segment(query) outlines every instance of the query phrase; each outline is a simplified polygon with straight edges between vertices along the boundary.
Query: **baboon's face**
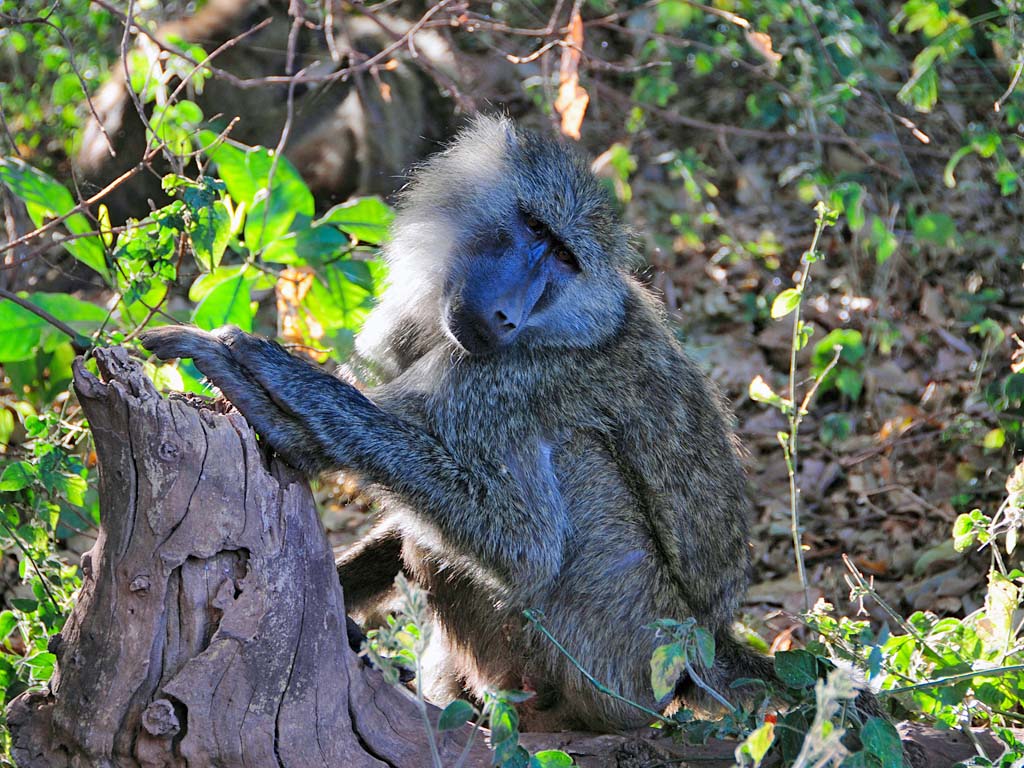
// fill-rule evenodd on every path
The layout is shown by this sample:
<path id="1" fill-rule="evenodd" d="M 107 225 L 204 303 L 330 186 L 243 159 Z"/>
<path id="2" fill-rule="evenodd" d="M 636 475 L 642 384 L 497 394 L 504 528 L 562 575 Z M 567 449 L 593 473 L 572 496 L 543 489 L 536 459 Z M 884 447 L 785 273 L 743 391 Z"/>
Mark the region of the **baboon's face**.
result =
<path id="1" fill-rule="evenodd" d="M 444 311 L 445 327 L 463 349 L 474 355 L 498 352 L 514 344 L 526 328 L 538 328 L 538 319 L 564 296 L 573 282 L 581 279 L 580 263 L 568 245 L 558 238 L 538 216 L 518 207 L 506 223 L 489 232 L 480 234 L 464 246 L 465 255 L 460 260 L 463 272 L 452 280 L 447 293 Z"/>
<path id="2" fill-rule="evenodd" d="M 418 168 L 403 195 L 387 251 L 391 282 L 380 308 L 371 317 L 393 317 L 441 330 L 471 356 L 496 355 L 511 349 L 568 349 L 593 347 L 621 328 L 633 249 L 611 202 L 582 157 L 560 143 L 517 128 L 504 118 L 477 118 L 442 152 Z"/>

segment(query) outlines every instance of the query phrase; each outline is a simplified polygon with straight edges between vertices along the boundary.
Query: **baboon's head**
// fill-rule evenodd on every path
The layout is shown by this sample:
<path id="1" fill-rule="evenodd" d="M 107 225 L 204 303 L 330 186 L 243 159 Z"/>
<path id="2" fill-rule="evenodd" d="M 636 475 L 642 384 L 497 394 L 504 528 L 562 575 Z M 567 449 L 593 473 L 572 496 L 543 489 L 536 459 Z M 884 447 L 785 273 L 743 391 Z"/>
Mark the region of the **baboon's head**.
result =
<path id="1" fill-rule="evenodd" d="M 628 266 L 634 256 L 628 238 L 605 192 L 578 153 L 545 137 L 518 130 L 508 118 L 477 118 L 447 149 L 420 166 L 403 195 L 388 251 L 392 283 L 383 303 L 399 302 L 408 321 L 415 302 L 417 322 L 436 324 L 471 355 L 495 354 L 512 347 L 589 347 L 617 331 L 622 319 Z"/>

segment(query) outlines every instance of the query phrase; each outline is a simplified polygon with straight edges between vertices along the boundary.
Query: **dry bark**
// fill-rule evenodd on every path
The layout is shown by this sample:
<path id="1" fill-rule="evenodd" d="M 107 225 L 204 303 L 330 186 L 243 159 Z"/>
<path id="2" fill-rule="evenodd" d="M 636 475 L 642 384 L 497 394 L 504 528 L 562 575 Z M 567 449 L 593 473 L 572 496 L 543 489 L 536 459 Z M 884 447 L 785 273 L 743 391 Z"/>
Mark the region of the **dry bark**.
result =
<path id="1" fill-rule="evenodd" d="M 199 408 L 182 398 L 163 399 L 123 348 L 97 351 L 101 382 L 77 363 L 74 385 L 93 432 L 100 471 L 102 523 L 96 546 L 82 558 L 84 582 L 75 609 L 52 647 L 58 663 L 49 691 L 20 697 L 8 711 L 19 766 L 115 765 L 120 766 L 424 766 L 425 726 L 408 691 L 386 685 L 347 646 L 343 600 L 331 552 L 303 477 L 278 461 L 265 462 L 254 435 L 240 415 Z M 446 764 L 452 764 L 466 734 L 460 733 L 440 739 Z"/>
<path id="2" fill-rule="evenodd" d="M 66 626 L 50 645 L 58 663 L 49 690 L 22 694 L 7 709 L 14 756 L 20 768 L 99 766 L 134 768 L 225 766 L 244 768 L 388 766 L 422 768 L 431 764 L 425 728 L 414 698 L 406 689 L 389 686 L 347 646 L 343 598 L 329 547 L 307 484 L 294 470 L 263 455 L 252 431 L 237 412 L 225 412 L 181 398 L 163 399 L 123 348 L 96 351 L 101 381 L 76 362 L 75 389 L 92 428 L 100 471 L 101 528 L 95 547 L 82 558 L 83 588 Z M 699 747 L 682 746 L 649 731 L 622 735 L 532 733 L 522 737 L 531 751 L 561 747 L 583 768 L 634 768 L 664 765 L 732 765 L 733 743 L 715 742 Z M 920 764 L 942 768 L 973 754 L 973 746 L 962 736 L 910 725 L 908 735 L 924 753 Z M 439 737 L 443 765 L 453 766 L 468 736 L 469 727 Z M 471 748 L 466 767 L 490 765 L 490 754 L 477 737 Z M 999 754 L 990 735 L 978 734 L 991 756 Z"/>

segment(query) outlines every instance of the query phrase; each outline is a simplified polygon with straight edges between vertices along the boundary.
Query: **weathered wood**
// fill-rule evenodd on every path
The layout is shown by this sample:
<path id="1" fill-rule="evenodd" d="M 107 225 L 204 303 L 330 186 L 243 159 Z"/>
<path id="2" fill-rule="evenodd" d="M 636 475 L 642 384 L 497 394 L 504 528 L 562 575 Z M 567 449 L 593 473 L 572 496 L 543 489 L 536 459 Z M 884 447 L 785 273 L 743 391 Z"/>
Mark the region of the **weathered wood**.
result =
<path id="1" fill-rule="evenodd" d="M 265 462 L 252 431 L 238 414 L 199 408 L 182 398 L 162 399 L 123 348 L 96 352 L 102 382 L 77 363 L 74 384 L 93 431 L 100 470 L 101 528 L 95 547 L 82 558 L 84 583 L 72 616 L 53 645 L 58 665 L 48 693 L 21 697 L 9 709 L 15 756 L 21 766 L 113 765 L 122 766 L 424 766 L 425 731 L 409 692 L 387 685 L 347 647 L 343 600 L 332 557 L 307 484 L 280 461 Z M 452 764 L 466 735 L 462 733 L 441 739 L 441 751 Z"/>
<path id="2" fill-rule="evenodd" d="M 409 691 L 388 685 L 347 647 L 343 598 L 328 545 L 307 484 L 293 469 L 263 456 L 254 435 L 239 414 L 181 398 L 163 399 L 123 348 L 96 351 L 101 380 L 76 363 L 75 387 L 92 429 L 99 463 L 102 522 L 95 547 L 82 558 L 83 587 L 68 623 L 50 645 L 58 660 L 49 691 L 22 694 L 7 709 L 14 756 L 20 768 L 88 766 L 151 768 L 222 766 L 244 768 L 386 766 L 424 768 L 431 765 L 424 724 Z M 677 744 L 651 730 L 621 735 L 524 733 L 522 743 L 532 751 L 561 747 L 583 768 L 634 768 L 667 765 L 731 766 L 735 743 L 716 741 L 697 747 Z M 964 735 L 911 725 L 903 729 L 922 753 L 917 765 L 944 768 L 975 753 Z M 465 728 L 439 739 L 443 764 L 453 766 L 469 731 Z M 490 765 L 490 755 L 477 737 L 465 768 Z M 991 735 L 979 732 L 978 740 L 994 758 L 1000 751 Z"/>

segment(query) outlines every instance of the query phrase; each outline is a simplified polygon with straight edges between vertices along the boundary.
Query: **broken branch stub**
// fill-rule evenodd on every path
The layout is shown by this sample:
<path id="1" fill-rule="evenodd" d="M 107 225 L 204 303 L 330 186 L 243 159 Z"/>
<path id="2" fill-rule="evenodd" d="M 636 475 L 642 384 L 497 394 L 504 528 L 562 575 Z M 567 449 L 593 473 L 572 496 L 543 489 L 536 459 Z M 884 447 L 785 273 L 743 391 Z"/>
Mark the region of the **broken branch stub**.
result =
<path id="1" fill-rule="evenodd" d="M 50 645 L 58 660 L 49 691 L 22 694 L 7 710 L 15 757 L 20 766 L 114 765 L 119 766 L 423 766 L 426 733 L 410 693 L 384 684 L 347 646 L 343 598 L 329 547 L 308 486 L 299 473 L 277 460 L 266 462 L 253 433 L 239 413 L 224 413 L 179 397 L 163 399 L 123 348 L 96 350 L 100 380 L 80 360 L 75 363 L 75 388 L 93 432 L 99 466 L 102 521 L 95 547 L 82 558 L 83 585 L 71 617 Z M 466 736 L 466 728 L 440 740 L 446 764 L 454 761 Z"/>

